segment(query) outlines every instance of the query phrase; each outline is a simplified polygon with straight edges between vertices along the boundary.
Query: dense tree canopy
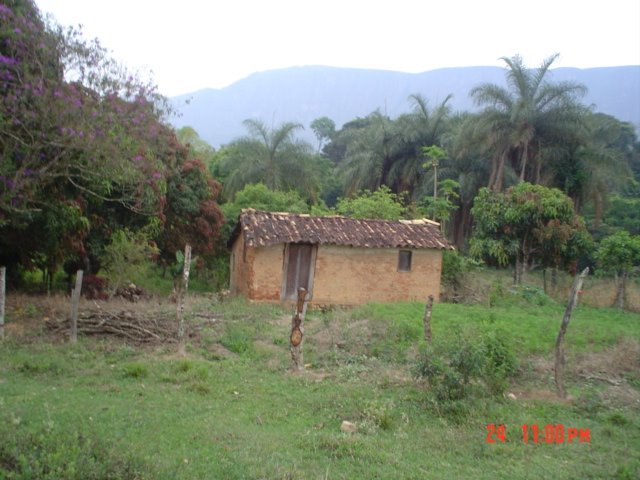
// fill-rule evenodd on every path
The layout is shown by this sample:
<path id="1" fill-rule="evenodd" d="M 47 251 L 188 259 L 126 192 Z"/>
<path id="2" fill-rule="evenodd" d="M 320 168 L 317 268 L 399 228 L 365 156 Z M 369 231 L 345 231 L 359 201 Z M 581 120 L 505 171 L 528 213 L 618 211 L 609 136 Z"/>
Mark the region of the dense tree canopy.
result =
<path id="1" fill-rule="evenodd" d="M 474 234 L 471 240 L 471 253 L 475 256 L 488 258 L 503 266 L 515 261 L 516 269 L 516 282 L 521 284 L 524 273 L 535 263 L 540 265 L 548 263 L 556 267 L 568 264 L 582 253 L 579 247 L 588 245 L 588 240 L 584 240 L 585 230 L 584 225 L 576 217 L 571 200 L 559 190 L 523 182 L 502 193 L 492 191 L 486 188 L 482 189 L 476 198 L 472 213 L 476 225 Z"/>
<path id="2" fill-rule="evenodd" d="M 520 265 L 518 279 L 527 267 L 570 268 L 584 251 L 593 248 L 580 213 L 596 239 L 620 230 L 638 231 L 637 204 L 640 198 L 640 146 L 634 126 L 581 105 L 584 86 L 567 82 L 553 82 L 551 67 L 558 56 L 551 56 L 537 69 L 528 69 L 520 56 L 505 58 L 506 88 L 490 84 L 479 85 L 470 92 L 481 111 L 451 113 L 448 96 L 438 103 L 418 92 L 408 99 L 408 112 L 392 119 L 380 110 L 337 127 L 329 117 L 317 118 L 310 126 L 319 142 L 316 148 L 296 137 L 303 126 L 292 121 L 272 127 L 258 119 L 245 120 L 247 135 L 215 151 L 189 126 L 175 132 L 167 123 L 168 104 L 150 82 L 131 75 L 112 59 L 97 41 L 86 42 L 77 29 L 66 29 L 44 21 L 32 0 L 7 0 L 0 4 L 0 262 L 10 267 L 37 268 L 52 274 L 63 264 L 69 273 L 79 266 L 95 273 L 124 236 L 145 240 L 166 266 L 188 242 L 200 258 L 213 262 L 241 208 L 341 214 L 374 218 L 397 218 L 429 215 L 447 223 L 443 230 L 456 245 L 496 263 Z M 603 266 L 607 246 L 614 240 L 605 241 L 598 256 Z M 217 197 L 223 191 L 226 203 L 219 209 Z"/>
<path id="3" fill-rule="evenodd" d="M 474 88 L 470 93 L 478 105 L 486 107 L 478 118 L 477 128 L 481 139 L 492 154 L 492 168 L 488 186 L 493 190 L 501 191 L 503 186 L 505 163 L 509 162 L 512 168 L 517 172 L 520 181 L 541 182 L 545 156 L 544 150 L 560 142 L 570 141 L 580 134 L 581 122 L 585 109 L 578 101 L 586 92 L 585 86 L 569 82 L 552 83 L 548 79 L 550 74 L 549 69 L 558 56 L 557 54 L 546 59 L 538 69 L 532 70 L 525 67 L 522 57 L 503 58 L 507 66 L 507 89 L 493 84 L 484 84 Z"/>
<path id="4" fill-rule="evenodd" d="M 163 239 L 168 249 L 176 247 L 166 238 L 177 237 L 196 242 L 192 230 L 197 229 L 214 238 L 222 219 L 214 199 L 219 189 L 206 171 L 191 160 L 193 154 L 180 144 L 173 130 L 165 122 L 167 103 L 151 84 L 132 75 L 110 58 L 97 41 L 86 42 L 78 30 L 45 23 L 32 0 L 8 0 L 0 6 L 0 262 L 11 266 L 38 267 L 53 273 L 62 262 L 80 260 L 79 266 L 93 272 L 99 268 L 99 258 L 115 231 L 125 228 L 136 230 L 144 228 Z M 183 197 L 171 193 L 174 185 L 189 185 L 196 170 L 203 175 L 195 189 L 194 204 L 180 212 Z M 197 245 L 211 251 L 210 240 Z M 177 221 L 171 214 L 178 211 L 184 216 Z M 206 218 L 207 228 L 202 223 L 201 218 Z"/>
<path id="5" fill-rule="evenodd" d="M 297 140 L 294 135 L 296 130 L 303 128 L 300 124 L 288 122 L 272 129 L 260 120 L 250 119 L 243 122 L 249 132 L 248 136 L 239 139 L 228 145 L 220 166 L 226 177 L 225 193 L 230 198 L 247 184 L 262 182 L 270 189 L 297 190 L 306 198 L 313 200 L 318 198 L 318 189 L 320 181 L 317 163 L 311 146 L 305 142 Z"/>

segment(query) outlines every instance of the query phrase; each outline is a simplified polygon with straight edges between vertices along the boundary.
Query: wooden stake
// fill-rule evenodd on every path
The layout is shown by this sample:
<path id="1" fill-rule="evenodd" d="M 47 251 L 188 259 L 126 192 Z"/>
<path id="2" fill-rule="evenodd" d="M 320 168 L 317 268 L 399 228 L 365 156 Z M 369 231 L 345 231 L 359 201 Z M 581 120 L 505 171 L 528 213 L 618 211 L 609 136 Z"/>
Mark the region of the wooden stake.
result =
<path id="1" fill-rule="evenodd" d="M 425 311 L 423 319 L 424 329 L 424 338 L 426 342 L 430 343 L 432 339 L 431 324 L 432 308 L 434 300 L 434 296 L 429 294 L 428 299 L 426 304 Z"/>
<path id="2" fill-rule="evenodd" d="M 70 339 L 71 343 L 77 343 L 77 330 L 78 310 L 81 291 L 83 275 L 83 270 L 78 270 L 76 276 L 75 288 L 73 289 L 71 299 L 71 324 Z"/>
<path id="3" fill-rule="evenodd" d="M 302 346 L 304 333 L 304 319 L 307 306 L 306 297 L 307 291 L 303 288 L 299 288 L 298 293 L 298 297 L 295 310 L 292 319 L 292 326 L 290 338 L 290 347 L 292 362 L 292 369 L 295 371 L 303 371 L 304 367 Z"/>
<path id="4" fill-rule="evenodd" d="M 6 267 L 2 266 L 0 269 L 0 341 L 4 339 L 4 324 L 5 302 L 5 296 L 6 284 L 5 280 L 6 274 Z"/>
<path id="5" fill-rule="evenodd" d="M 185 298 L 188 288 L 188 284 L 190 271 L 191 257 L 191 246 L 187 244 L 185 247 L 182 283 L 181 287 L 178 292 L 178 305 L 177 309 L 178 325 L 178 353 L 183 356 L 186 355 L 184 339 L 184 308 Z"/>
<path id="6" fill-rule="evenodd" d="M 557 394 L 560 398 L 566 398 L 566 393 L 564 386 L 564 370 L 565 366 L 564 345 L 564 337 L 574 308 L 577 304 L 579 294 L 585 277 L 589 271 L 588 266 L 578 275 L 576 275 L 572 289 L 569 296 L 568 302 L 557 338 L 555 352 L 555 379 Z"/>

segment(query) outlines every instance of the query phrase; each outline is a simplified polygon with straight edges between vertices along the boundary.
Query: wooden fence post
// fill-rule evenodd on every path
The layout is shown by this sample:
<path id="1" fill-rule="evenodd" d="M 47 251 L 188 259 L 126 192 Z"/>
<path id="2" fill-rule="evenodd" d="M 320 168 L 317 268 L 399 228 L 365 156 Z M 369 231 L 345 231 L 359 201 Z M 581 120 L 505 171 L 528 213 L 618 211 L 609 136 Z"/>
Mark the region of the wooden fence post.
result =
<path id="1" fill-rule="evenodd" d="M 573 310 L 577 303 L 578 297 L 585 277 L 589 271 L 588 266 L 578 275 L 576 275 L 573 286 L 570 293 L 567 306 L 562 320 L 560 330 L 557 337 L 555 352 L 555 367 L 554 369 L 557 394 L 560 398 L 566 398 L 566 392 L 564 386 L 564 369 L 565 365 L 564 346 L 564 338 Z"/>
<path id="2" fill-rule="evenodd" d="M 292 320 L 292 327 L 290 337 L 290 347 L 292 362 L 292 369 L 295 371 L 303 371 L 304 367 L 302 346 L 304 331 L 304 320 L 307 304 L 305 300 L 307 292 L 305 288 L 299 288 L 296 306 Z"/>
<path id="3" fill-rule="evenodd" d="M 182 284 L 179 290 L 178 295 L 177 318 L 178 316 L 178 353 L 183 356 L 186 354 L 184 338 L 184 307 L 185 299 L 188 288 L 188 284 L 190 271 L 191 257 L 191 245 L 185 245 L 183 273 L 182 278 Z"/>
<path id="4" fill-rule="evenodd" d="M 6 283 L 5 279 L 6 275 L 6 267 L 2 266 L 0 269 L 0 341 L 4 340 L 4 324 L 5 302 L 5 297 Z"/>
<path id="5" fill-rule="evenodd" d="M 426 342 L 430 343 L 432 339 L 431 324 L 432 309 L 434 300 L 434 296 L 429 294 L 428 299 L 426 304 L 425 311 L 423 319 L 424 329 L 424 337 Z"/>
<path id="6" fill-rule="evenodd" d="M 78 310 L 81 291 L 83 275 L 83 270 L 78 270 L 76 276 L 75 288 L 73 289 L 71 297 L 71 326 L 70 339 L 71 343 L 77 343 L 77 332 Z"/>

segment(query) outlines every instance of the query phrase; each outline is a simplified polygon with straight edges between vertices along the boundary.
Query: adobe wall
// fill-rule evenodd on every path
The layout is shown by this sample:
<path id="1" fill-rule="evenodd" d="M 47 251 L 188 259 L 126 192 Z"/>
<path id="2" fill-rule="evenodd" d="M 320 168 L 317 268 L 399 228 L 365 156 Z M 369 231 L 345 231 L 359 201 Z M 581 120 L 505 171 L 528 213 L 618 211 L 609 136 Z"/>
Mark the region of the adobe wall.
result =
<path id="1" fill-rule="evenodd" d="M 249 267 L 250 263 L 246 261 L 248 257 L 244 251 L 244 239 L 243 235 L 239 235 L 233 244 L 230 256 L 230 291 L 231 295 L 239 295 L 248 296 L 249 288 Z"/>
<path id="2" fill-rule="evenodd" d="M 251 248 L 253 255 L 253 261 L 251 277 L 251 290 L 249 298 L 255 300 L 259 300 L 280 301 L 281 293 L 284 258 L 284 244 L 277 244 L 267 247 Z"/>
<path id="3" fill-rule="evenodd" d="M 320 304 L 359 304 L 371 302 L 425 301 L 428 295 L 434 295 L 435 300 L 439 299 L 442 250 L 412 250 L 412 263 L 410 272 L 397 272 L 399 249 L 371 249 L 343 246 L 321 245 L 318 250 L 315 268 L 313 303 Z"/>
<path id="4" fill-rule="evenodd" d="M 245 247 L 243 235 L 239 235 L 232 246 L 230 258 L 230 295 L 242 295 L 250 299 L 279 301 L 281 289 L 284 245 L 280 244 L 264 248 Z"/>
<path id="5" fill-rule="evenodd" d="M 316 258 L 312 304 L 349 305 L 372 302 L 425 301 L 429 294 L 439 299 L 442 250 L 412 250 L 411 272 L 397 272 L 399 249 L 372 249 L 343 246 L 319 245 Z M 232 250 L 230 285 L 232 295 L 243 295 L 252 300 L 280 302 L 284 259 L 284 244 L 258 248 L 247 247 L 245 252 L 241 234 L 234 244 Z"/>

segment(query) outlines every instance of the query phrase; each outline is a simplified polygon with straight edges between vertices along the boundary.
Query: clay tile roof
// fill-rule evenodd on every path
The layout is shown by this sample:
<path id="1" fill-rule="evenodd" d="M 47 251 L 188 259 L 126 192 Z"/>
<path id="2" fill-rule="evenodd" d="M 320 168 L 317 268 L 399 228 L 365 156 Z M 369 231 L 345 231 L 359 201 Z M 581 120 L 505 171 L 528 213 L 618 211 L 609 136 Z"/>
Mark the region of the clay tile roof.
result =
<path id="1" fill-rule="evenodd" d="M 240 215 L 238 223 L 230 240 L 230 246 L 242 231 L 246 245 L 254 247 L 262 247 L 282 243 L 303 243 L 345 245 L 358 247 L 379 248 L 422 248 L 445 249 L 451 248 L 440 231 L 437 223 L 426 219 L 392 221 L 388 220 L 356 219 L 340 216 L 315 216 L 277 212 L 265 212 L 245 208 Z"/>

